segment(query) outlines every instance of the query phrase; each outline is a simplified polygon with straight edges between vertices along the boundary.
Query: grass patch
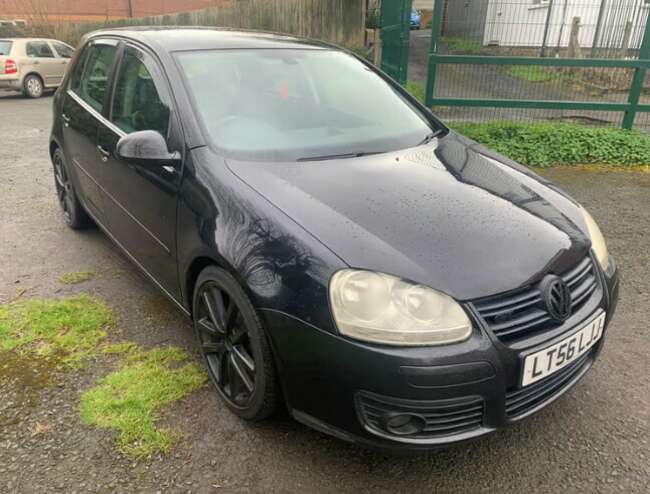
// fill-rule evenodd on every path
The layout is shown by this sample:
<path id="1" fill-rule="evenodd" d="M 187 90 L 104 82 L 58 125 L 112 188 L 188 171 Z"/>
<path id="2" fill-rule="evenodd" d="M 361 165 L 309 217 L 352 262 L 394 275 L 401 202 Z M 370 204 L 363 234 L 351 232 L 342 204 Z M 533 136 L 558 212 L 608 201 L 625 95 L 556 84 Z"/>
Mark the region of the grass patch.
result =
<path id="1" fill-rule="evenodd" d="M 92 279 L 96 273 L 92 271 L 78 271 L 76 272 L 66 273 L 59 278 L 59 281 L 63 284 L 71 285 L 76 284 Z"/>
<path id="2" fill-rule="evenodd" d="M 560 75 L 558 73 L 547 67 L 535 66 L 510 66 L 507 70 L 508 75 L 532 83 L 542 83 L 557 79 Z"/>
<path id="3" fill-rule="evenodd" d="M 503 121 L 483 123 L 458 123 L 449 125 L 460 133 L 524 165 L 544 167 L 554 165 L 592 165 L 637 166 L 650 165 L 650 137 L 638 131 L 629 131 L 612 128 L 594 127 L 562 123 L 523 123 Z"/>
<path id="4" fill-rule="evenodd" d="M 411 95 L 417 99 L 423 104 L 425 100 L 425 84 L 420 81 L 407 81 L 405 88 Z"/>
<path id="5" fill-rule="evenodd" d="M 475 40 L 459 37 L 454 37 L 444 36 L 439 39 L 439 43 L 444 44 L 450 51 L 461 52 L 464 54 L 473 55 L 480 54 L 483 48 L 481 43 Z"/>
<path id="6" fill-rule="evenodd" d="M 109 355 L 121 355 L 132 354 L 139 351 L 137 344 L 130 342 L 122 342 L 106 345 L 102 350 L 103 353 Z"/>
<path id="7" fill-rule="evenodd" d="M 128 352 L 119 369 L 105 377 L 93 388 L 82 395 L 80 409 L 83 421 L 87 424 L 119 431 L 119 451 L 135 459 L 145 457 L 157 452 L 168 453 L 175 436 L 173 431 L 156 428 L 159 410 L 164 406 L 180 399 L 200 388 L 206 380 L 206 375 L 198 366 L 191 362 L 188 355 L 176 348 L 171 347 L 154 349 L 150 351 L 140 351 L 129 345 L 120 347 L 113 344 L 112 348 L 115 353 Z"/>
<path id="8" fill-rule="evenodd" d="M 0 352 L 23 351 L 46 357 L 54 355 L 60 356 L 63 363 L 75 364 L 85 357 L 94 353 L 98 345 L 106 336 L 106 328 L 113 320 L 110 310 L 103 302 L 86 295 L 56 300 L 31 299 L 19 301 L 0 306 Z"/>

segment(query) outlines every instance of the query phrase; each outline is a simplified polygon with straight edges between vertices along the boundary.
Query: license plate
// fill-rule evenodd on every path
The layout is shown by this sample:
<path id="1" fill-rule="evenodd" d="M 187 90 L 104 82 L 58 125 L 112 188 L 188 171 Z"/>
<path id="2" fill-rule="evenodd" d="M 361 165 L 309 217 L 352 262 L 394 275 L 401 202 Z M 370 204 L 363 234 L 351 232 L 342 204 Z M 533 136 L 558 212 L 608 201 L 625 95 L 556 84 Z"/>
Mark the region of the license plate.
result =
<path id="1" fill-rule="evenodd" d="M 521 382 L 522 387 L 532 384 L 560 370 L 579 358 L 595 345 L 602 336 L 606 317 L 604 312 L 598 316 L 579 330 L 561 341 L 542 350 L 525 357 L 523 374 Z"/>

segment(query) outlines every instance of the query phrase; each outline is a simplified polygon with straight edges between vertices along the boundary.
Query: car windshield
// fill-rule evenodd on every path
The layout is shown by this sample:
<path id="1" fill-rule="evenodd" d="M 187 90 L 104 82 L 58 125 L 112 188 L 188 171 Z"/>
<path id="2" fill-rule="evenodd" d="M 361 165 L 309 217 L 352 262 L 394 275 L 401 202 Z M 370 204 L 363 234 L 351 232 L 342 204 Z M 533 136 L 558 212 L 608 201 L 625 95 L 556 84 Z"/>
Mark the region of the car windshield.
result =
<path id="1" fill-rule="evenodd" d="M 318 49 L 269 49 L 259 50 L 243 49 L 188 52 L 177 53 L 176 57 L 185 76 L 198 113 L 213 144 L 227 156 L 237 159 L 261 161 L 284 161 L 324 159 L 387 152 L 418 145 L 438 129 L 432 128 L 427 118 L 386 81 L 354 57 L 343 52 Z"/>
<path id="2" fill-rule="evenodd" d="M 12 41 L 2 40 L 0 40 L 0 55 L 9 55 L 12 45 Z"/>

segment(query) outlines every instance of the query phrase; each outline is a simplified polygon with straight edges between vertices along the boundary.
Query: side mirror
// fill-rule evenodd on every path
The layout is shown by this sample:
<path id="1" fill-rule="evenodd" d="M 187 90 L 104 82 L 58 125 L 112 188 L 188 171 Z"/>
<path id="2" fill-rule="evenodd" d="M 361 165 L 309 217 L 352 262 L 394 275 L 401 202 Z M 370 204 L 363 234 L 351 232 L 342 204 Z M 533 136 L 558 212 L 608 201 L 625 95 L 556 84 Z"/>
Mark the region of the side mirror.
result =
<path id="1" fill-rule="evenodd" d="M 160 133 L 152 130 L 145 130 L 129 134 L 121 138 L 118 142 L 116 148 L 116 153 L 118 158 L 130 163 L 144 165 L 154 165 L 158 164 L 163 165 L 175 164 L 180 161 L 181 157 L 179 152 L 170 153 L 164 138 Z"/>

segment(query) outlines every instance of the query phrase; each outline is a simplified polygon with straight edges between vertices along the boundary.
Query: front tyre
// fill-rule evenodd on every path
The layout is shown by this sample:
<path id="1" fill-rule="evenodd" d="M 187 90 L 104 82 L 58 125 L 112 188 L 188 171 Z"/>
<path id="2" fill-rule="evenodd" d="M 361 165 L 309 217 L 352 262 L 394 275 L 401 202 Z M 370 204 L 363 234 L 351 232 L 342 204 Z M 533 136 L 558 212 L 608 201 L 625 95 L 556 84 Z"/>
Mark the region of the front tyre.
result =
<path id="1" fill-rule="evenodd" d="M 245 420 L 258 421 L 268 417 L 277 409 L 281 395 L 278 384 L 270 346 L 262 324 L 248 297 L 234 277 L 224 270 L 214 266 L 209 266 L 200 273 L 195 287 L 193 301 L 193 320 L 197 339 L 211 379 L 218 393 L 230 409 L 237 415 Z"/>
<path id="2" fill-rule="evenodd" d="M 52 158 L 54 173 L 56 191 L 59 204 L 62 210 L 64 222 L 72 229 L 82 229 L 87 227 L 93 223 L 80 203 L 77 196 L 67 170 L 65 158 L 63 152 L 57 148 L 54 152 Z"/>
<path id="3" fill-rule="evenodd" d="M 39 76 L 32 74 L 24 78 L 23 85 L 23 89 L 24 95 L 30 98 L 40 98 L 43 94 L 44 87 L 41 79 Z"/>

